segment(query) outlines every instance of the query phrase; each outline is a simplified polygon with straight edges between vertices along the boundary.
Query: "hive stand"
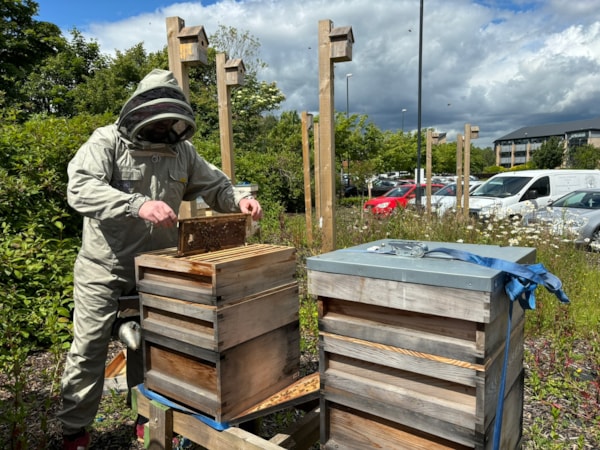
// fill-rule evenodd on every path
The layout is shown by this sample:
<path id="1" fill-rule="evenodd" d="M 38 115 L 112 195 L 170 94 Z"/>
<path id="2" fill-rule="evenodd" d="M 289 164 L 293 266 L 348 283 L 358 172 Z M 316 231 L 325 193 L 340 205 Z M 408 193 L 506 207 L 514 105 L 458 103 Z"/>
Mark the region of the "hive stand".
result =
<path id="1" fill-rule="evenodd" d="M 149 418 L 144 445 L 149 450 L 171 449 L 173 435 L 181 435 L 206 449 L 223 450 L 237 449 L 241 450 L 258 449 L 274 450 L 279 449 L 308 449 L 318 441 L 320 413 L 318 405 L 319 385 L 319 373 L 314 373 L 301 379 L 254 407 L 249 409 L 230 422 L 233 426 L 222 431 L 216 429 L 187 413 L 165 405 L 142 394 L 138 388 L 134 388 L 132 397 L 133 407 L 141 415 Z M 284 431 L 267 440 L 237 426 L 267 415 L 293 406 L 306 412 L 304 417 Z"/>

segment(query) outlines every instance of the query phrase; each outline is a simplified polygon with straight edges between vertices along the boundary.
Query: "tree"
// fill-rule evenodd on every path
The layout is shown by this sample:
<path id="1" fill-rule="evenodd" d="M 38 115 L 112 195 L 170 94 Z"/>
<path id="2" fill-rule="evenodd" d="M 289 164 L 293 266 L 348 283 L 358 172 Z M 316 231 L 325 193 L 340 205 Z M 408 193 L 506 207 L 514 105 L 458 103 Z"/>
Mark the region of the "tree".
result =
<path id="1" fill-rule="evenodd" d="M 107 59 L 107 64 L 85 77 L 85 82 L 78 85 L 74 88 L 75 107 L 78 113 L 102 114 L 108 112 L 117 116 L 125 102 L 137 87 L 142 78 L 154 68 L 167 69 L 168 65 L 166 48 L 156 53 L 147 54 L 142 44 L 140 43 L 122 52 L 118 50 L 114 59 Z"/>
<path id="2" fill-rule="evenodd" d="M 536 168 L 541 169 L 553 169 L 561 166 L 563 161 L 563 143 L 558 137 L 552 137 L 541 145 L 541 147 L 533 152 L 531 159 Z"/>
<path id="3" fill-rule="evenodd" d="M 570 167 L 574 169 L 595 169 L 599 168 L 600 162 L 600 150 L 592 145 L 586 144 L 587 145 L 578 146 L 570 150 L 569 155 Z"/>
<path id="4" fill-rule="evenodd" d="M 59 27 L 50 23 L 33 20 L 33 16 L 38 14 L 38 4 L 30 0 L 12 0 L 0 2 L 0 105 L 5 104 L 18 107 L 28 99 L 21 91 L 22 84 L 29 74 L 48 56 L 55 55 L 65 47 L 65 40 L 62 36 Z"/>
<path id="5" fill-rule="evenodd" d="M 55 54 L 49 56 L 40 63 L 35 71 L 31 72 L 24 83 L 22 92 L 29 99 L 30 113 L 43 113 L 69 117 L 75 114 L 75 104 L 77 100 L 78 92 L 76 88 L 81 85 L 87 80 L 93 78 L 95 72 L 107 67 L 109 58 L 101 54 L 99 45 L 95 42 L 86 42 L 80 32 L 73 29 L 71 42 L 66 42 L 63 48 Z M 101 113 L 105 111 L 94 108 L 95 112 Z M 105 92 L 101 91 L 97 93 L 105 97 Z"/>

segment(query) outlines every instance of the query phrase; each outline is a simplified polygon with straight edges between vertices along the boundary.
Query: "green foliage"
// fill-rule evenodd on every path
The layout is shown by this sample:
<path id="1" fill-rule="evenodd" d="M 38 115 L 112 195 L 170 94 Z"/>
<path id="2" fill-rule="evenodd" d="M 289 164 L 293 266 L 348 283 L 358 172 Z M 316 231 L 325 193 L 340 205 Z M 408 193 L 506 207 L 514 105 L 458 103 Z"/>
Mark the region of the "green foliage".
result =
<path id="1" fill-rule="evenodd" d="M 20 232 L 16 232 L 6 223 L 2 223 L 0 239 L 0 285 L 3 295 L 0 311 L 3 319 L 0 323 L 0 372 L 6 375 L 7 381 L 0 388 L 9 394 L 10 401 L 3 410 L 1 421 L 8 425 L 16 448 L 27 448 L 27 435 L 23 432 L 29 408 L 35 407 L 24 394 L 31 371 L 36 370 L 25 363 L 33 351 L 50 349 L 56 362 L 55 369 L 57 369 L 60 358 L 69 345 L 72 283 L 71 269 L 77 252 L 78 242 L 72 239 L 65 240 L 47 239 L 42 236 L 47 232 L 34 225 Z M 59 373 L 48 373 L 48 402 L 57 393 Z M 54 218 L 47 218 L 48 222 L 59 230 L 63 228 L 62 223 Z M 42 430 L 47 426 L 47 421 L 40 417 L 40 426 Z"/>
<path id="2" fill-rule="evenodd" d="M 598 169 L 600 166 L 600 158 L 598 154 L 598 148 L 597 148 L 590 144 L 578 146 L 570 150 L 569 157 L 569 167 L 573 169 Z"/>
<path id="3" fill-rule="evenodd" d="M 44 59 L 39 65 L 37 69 L 29 74 L 23 86 L 22 93 L 28 97 L 31 113 L 39 113 L 52 114 L 60 116 L 72 116 L 75 112 L 75 105 L 78 92 L 77 87 L 92 77 L 96 71 L 106 67 L 109 59 L 101 54 L 99 45 L 95 42 L 87 43 L 81 34 L 76 30 L 72 30 L 72 42 L 66 43 L 61 51 Z"/>
<path id="4" fill-rule="evenodd" d="M 563 159 L 564 147 L 562 141 L 556 137 L 551 137 L 550 139 L 543 143 L 539 149 L 532 153 L 531 160 L 535 168 L 540 169 L 554 169 L 562 166 Z"/>
<path id="5" fill-rule="evenodd" d="M 87 139 L 95 127 L 109 123 L 110 116 L 79 116 L 73 119 L 36 118 L 23 124 L 12 122 L 1 122 L 0 127 L 0 182 L 4 188 L 0 192 L 0 219 L 11 225 L 12 229 L 18 231 L 35 224 L 45 237 L 78 236 L 81 223 L 80 216 L 71 213 L 66 201 L 67 167 L 69 161 L 76 151 Z M 54 217 L 63 222 L 63 229 L 56 228 L 47 218 Z"/>
<path id="6" fill-rule="evenodd" d="M 21 91 L 22 84 L 29 74 L 34 72 L 44 58 L 54 55 L 62 49 L 65 43 L 58 26 L 47 22 L 42 22 L 32 19 L 38 12 L 38 4 L 30 0 L 11 0 L 0 3 L 0 53 L 2 57 L 0 67 L 0 95 L 0 106 L 5 104 L 17 108 L 27 102 L 27 98 Z"/>

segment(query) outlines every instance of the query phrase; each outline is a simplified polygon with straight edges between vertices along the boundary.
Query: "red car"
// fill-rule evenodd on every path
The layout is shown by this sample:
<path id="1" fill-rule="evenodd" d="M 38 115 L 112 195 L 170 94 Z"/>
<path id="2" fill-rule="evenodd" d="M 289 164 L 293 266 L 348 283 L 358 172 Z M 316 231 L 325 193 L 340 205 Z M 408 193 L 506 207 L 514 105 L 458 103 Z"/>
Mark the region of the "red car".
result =
<path id="1" fill-rule="evenodd" d="M 370 199 L 364 205 L 364 211 L 379 215 L 388 215 L 392 213 L 396 207 L 400 207 L 405 208 L 410 199 L 415 198 L 417 193 L 417 184 L 405 184 L 393 188 L 381 196 Z M 424 199 L 426 195 L 426 184 L 422 183 L 419 188 L 421 199 Z M 445 186 L 442 184 L 431 184 L 431 191 L 433 193 Z"/>

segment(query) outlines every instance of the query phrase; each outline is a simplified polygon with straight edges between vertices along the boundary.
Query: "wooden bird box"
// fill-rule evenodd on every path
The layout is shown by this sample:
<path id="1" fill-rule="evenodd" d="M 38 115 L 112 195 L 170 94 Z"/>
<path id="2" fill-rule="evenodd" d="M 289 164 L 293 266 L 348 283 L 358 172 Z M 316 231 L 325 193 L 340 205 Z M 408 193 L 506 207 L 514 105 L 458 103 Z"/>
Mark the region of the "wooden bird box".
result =
<path id="1" fill-rule="evenodd" d="M 224 64 L 226 79 L 226 85 L 231 86 L 238 86 L 244 84 L 245 68 L 244 64 L 242 59 L 230 59 Z"/>
<path id="2" fill-rule="evenodd" d="M 471 126 L 471 139 L 477 139 L 479 136 L 479 127 L 477 126 Z"/>
<path id="3" fill-rule="evenodd" d="M 208 39 L 203 26 L 195 26 L 182 28 L 178 34 L 180 53 L 180 61 L 189 65 L 194 65 L 207 64 L 208 60 L 207 57 Z"/>
<path id="4" fill-rule="evenodd" d="M 354 42 L 352 27 L 347 26 L 345 27 L 341 27 L 333 28 L 329 34 L 330 40 L 330 57 L 333 62 L 337 62 L 352 61 L 352 46 Z"/>

